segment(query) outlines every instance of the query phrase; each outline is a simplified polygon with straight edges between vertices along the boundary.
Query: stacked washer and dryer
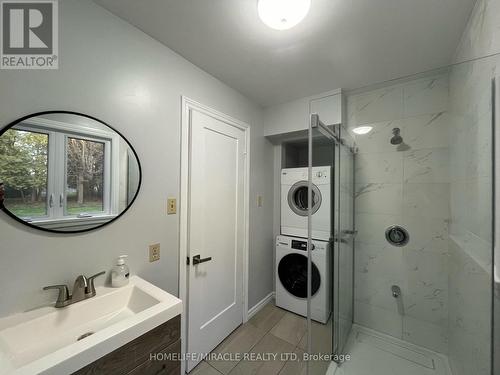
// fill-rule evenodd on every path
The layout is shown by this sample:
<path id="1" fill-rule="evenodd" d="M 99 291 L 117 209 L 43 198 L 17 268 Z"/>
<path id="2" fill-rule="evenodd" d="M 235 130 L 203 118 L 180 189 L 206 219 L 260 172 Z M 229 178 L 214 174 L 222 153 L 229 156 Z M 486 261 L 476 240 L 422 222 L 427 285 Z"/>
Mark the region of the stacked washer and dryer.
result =
<path id="1" fill-rule="evenodd" d="M 304 316 L 307 316 L 307 248 L 308 226 L 308 168 L 288 168 L 281 171 L 281 233 L 276 240 L 276 305 L 285 309 Z M 311 233 L 312 241 L 311 258 L 312 262 L 311 283 L 311 318 L 319 322 L 327 323 L 331 313 L 331 307 L 332 279 L 331 254 L 332 192 L 331 180 L 332 170 L 331 166 L 312 167 L 312 224 Z"/>

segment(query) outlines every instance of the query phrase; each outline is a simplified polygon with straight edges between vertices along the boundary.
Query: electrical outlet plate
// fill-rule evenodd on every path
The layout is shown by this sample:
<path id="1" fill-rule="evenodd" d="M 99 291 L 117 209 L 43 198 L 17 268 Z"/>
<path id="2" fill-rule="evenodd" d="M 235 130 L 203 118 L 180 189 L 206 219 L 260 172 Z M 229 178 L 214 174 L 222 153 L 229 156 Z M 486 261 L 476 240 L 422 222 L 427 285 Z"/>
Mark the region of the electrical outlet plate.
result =
<path id="1" fill-rule="evenodd" d="M 260 195 L 258 195 L 257 198 L 257 205 L 258 207 L 262 207 L 263 205 L 263 197 Z"/>
<path id="2" fill-rule="evenodd" d="M 176 214 L 176 198 L 168 198 L 167 201 L 167 215 Z"/>
<path id="3" fill-rule="evenodd" d="M 154 262 L 160 260 L 160 244 L 158 243 L 159 244 L 154 244 L 149 246 L 149 260 L 150 262 Z"/>

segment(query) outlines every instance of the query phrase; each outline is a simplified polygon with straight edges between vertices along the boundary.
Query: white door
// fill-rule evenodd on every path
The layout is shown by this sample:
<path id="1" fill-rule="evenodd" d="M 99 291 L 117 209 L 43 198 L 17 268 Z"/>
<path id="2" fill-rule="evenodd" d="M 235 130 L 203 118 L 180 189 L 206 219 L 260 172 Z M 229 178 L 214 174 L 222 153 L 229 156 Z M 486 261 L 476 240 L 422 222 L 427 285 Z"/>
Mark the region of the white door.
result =
<path id="1" fill-rule="evenodd" d="M 243 256 L 245 229 L 244 195 L 245 191 L 245 132 L 241 129 L 192 109 L 190 120 L 191 135 L 190 150 L 188 249 L 189 264 L 187 272 L 188 278 L 188 332 L 187 353 L 208 353 L 243 322 Z M 197 364 L 197 360 L 188 360 L 187 368 L 188 372 Z M 203 262 L 195 265 L 197 255 Z"/>

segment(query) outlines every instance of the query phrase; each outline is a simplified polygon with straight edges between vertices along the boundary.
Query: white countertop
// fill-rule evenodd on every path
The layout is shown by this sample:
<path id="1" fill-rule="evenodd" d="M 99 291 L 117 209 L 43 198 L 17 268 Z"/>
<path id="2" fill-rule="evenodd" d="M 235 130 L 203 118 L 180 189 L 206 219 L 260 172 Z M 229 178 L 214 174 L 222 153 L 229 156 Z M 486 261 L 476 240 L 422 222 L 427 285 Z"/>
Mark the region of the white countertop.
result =
<path id="1" fill-rule="evenodd" d="M 63 308 L 46 307 L 0 319 L 0 375 L 12 374 L 21 375 L 48 374 L 53 375 L 67 375 L 89 364 L 182 313 L 182 302 L 177 298 L 137 276 L 132 276 L 128 285 L 121 288 L 97 287 L 97 296 Z M 77 337 L 89 331 L 95 333 L 77 342 Z"/>

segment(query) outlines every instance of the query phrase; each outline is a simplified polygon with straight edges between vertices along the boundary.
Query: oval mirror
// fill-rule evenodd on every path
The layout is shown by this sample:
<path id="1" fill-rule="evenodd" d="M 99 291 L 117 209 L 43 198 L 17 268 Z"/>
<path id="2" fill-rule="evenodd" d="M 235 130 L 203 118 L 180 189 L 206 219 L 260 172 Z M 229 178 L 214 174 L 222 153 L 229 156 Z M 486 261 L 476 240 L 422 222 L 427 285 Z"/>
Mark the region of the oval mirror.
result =
<path id="1" fill-rule="evenodd" d="M 6 213 L 21 222 L 38 229 L 54 232 L 75 233 L 94 229 L 114 221 L 129 208 L 137 196 L 141 181 L 141 170 L 139 161 L 136 153 L 128 141 L 118 132 L 103 122 L 88 115 L 64 111 L 51 111 L 30 115 L 15 121 L 0 131 L 0 204 Z"/>

